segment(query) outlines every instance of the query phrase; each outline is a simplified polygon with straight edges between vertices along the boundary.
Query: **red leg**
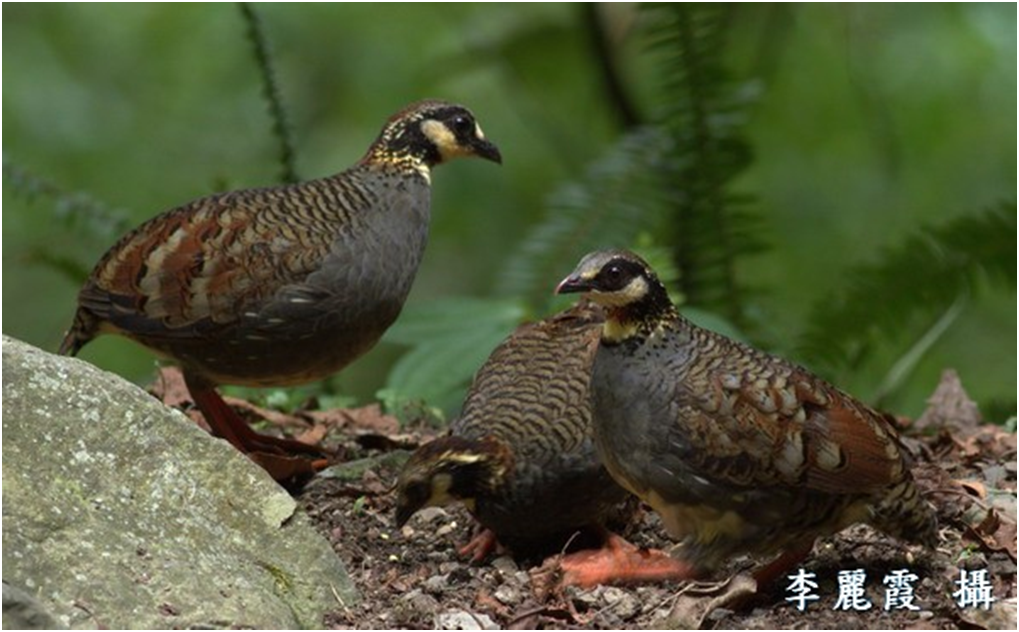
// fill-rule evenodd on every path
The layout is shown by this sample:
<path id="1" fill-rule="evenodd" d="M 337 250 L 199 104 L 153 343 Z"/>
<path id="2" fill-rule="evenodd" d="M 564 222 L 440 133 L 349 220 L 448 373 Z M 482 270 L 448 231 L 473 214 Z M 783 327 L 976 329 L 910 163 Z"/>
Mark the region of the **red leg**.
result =
<path id="1" fill-rule="evenodd" d="M 225 439 L 241 452 L 247 454 L 264 468 L 277 480 L 281 481 L 305 474 L 312 474 L 328 465 L 328 459 L 310 460 L 306 458 L 295 458 L 296 454 L 322 456 L 322 451 L 317 447 L 297 441 L 263 435 L 256 432 L 232 409 L 227 405 L 216 391 L 214 386 L 203 379 L 184 372 L 185 383 L 195 403 L 205 418 L 213 434 Z"/>
<path id="2" fill-rule="evenodd" d="M 498 546 L 498 542 L 495 533 L 487 528 L 481 528 L 469 542 L 459 549 L 459 554 L 463 556 L 471 555 L 471 562 L 477 563 L 481 562 L 491 554 Z"/>
<path id="3" fill-rule="evenodd" d="M 697 571 L 693 567 L 658 550 L 641 549 L 631 544 L 618 535 L 610 534 L 603 548 L 596 550 L 587 550 L 567 555 L 562 559 L 560 566 L 564 573 L 562 584 L 589 587 L 599 584 L 652 582 L 669 580 L 678 581 L 692 579 L 697 576 Z"/>

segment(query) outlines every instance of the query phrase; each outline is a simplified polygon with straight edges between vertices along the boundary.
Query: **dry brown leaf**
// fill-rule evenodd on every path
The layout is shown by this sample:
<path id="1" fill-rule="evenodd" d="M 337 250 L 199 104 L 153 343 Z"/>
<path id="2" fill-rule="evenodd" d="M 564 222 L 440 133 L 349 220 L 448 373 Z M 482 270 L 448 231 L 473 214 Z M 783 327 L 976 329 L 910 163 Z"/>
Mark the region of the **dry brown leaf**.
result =
<path id="1" fill-rule="evenodd" d="M 400 429 L 399 420 L 392 416 L 382 413 L 381 408 L 378 404 L 371 404 L 363 407 L 350 409 L 333 409 L 321 411 L 301 411 L 301 415 L 317 424 L 321 423 L 333 427 L 340 427 L 352 429 L 355 434 L 359 431 L 390 435 L 398 433 Z"/>
<path id="2" fill-rule="evenodd" d="M 676 629 L 700 629 L 709 614 L 719 608 L 738 609 L 757 593 L 757 583 L 749 574 L 739 573 L 722 582 L 688 582 L 677 593 L 674 605 L 669 615 L 669 624 Z"/>
<path id="3" fill-rule="evenodd" d="M 983 482 L 971 479 L 965 480 L 954 480 L 953 482 L 960 486 L 972 495 L 985 500 L 987 496 L 987 489 Z"/>
<path id="4" fill-rule="evenodd" d="M 382 413 L 381 408 L 378 404 L 372 404 L 363 407 L 343 410 L 343 412 L 349 420 L 350 426 L 355 429 L 381 434 L 390 435 L 398 433 L 400 429 L 399 420 L 393 416 Z"/>
<path id="5" fill-rule="evenodd" d="M 998 546 L 997 550 L 1006 552 L 1011 558 L 1013 562 L 1017 562 L 1017 523 L 1002 519 L 999 527 L 995 532 L 993 536 Z"/>
<path id="6" fill-rule="evenodd" d="M 957 372 L 953 369 L 945 369 L 934 392 L 928 400 L 928 406 L 924 412 L 915 422 L 912 426 L 917 430 L 921 430 L 931 427 L 958 430 L 977 427 L 982 420 L 977 404 L 969 397 L 962 385 Z"/>
<path id="7" fill-rule="evenodd" d="M 318 445 L 323 441 L 328 433 L 329 429 L 325 424 L 315 424 L 293 437 L 301 442 L 311 445 Z"/>
<path id="8" fill-rule="evenodd" d="M 303 429 L 309 426 L 307 421 L 297 416 L 270 409 L 257 406 L 246 400 L 240 398 L 224 396 L 224 402 L 248 418 L 268 421 L 274 425 L 285 428 L 299 428 Z"/>

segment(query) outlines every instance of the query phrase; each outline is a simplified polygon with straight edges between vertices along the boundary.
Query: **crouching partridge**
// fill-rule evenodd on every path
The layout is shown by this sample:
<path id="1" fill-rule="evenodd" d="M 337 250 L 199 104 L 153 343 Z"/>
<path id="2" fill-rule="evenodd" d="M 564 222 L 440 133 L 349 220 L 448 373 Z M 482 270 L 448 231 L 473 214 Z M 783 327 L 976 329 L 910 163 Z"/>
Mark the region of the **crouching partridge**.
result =
<path id="1" fill-rule="evenodd" d="M 419 448 L 405 465 L 398 482 L 396 522 L 400 527 L 420 508 L 462 501 L 486 530 L 460 551 L 481 560 L 497 542 L 519 555 L 560 550 L 576 531 L 591 527 L 598 529 L 629 495 L 614 482 L 598 459 L 590 426 L 589 385 L 591 365 L 603 320 L 600 308 L 584 304 L 539 322 L 524 324 L 496 348 L 475 376 L 459 418 L 452 423 L 450 433 Z"/>
<path id="2" fill-rule="evenodd" d="M 607 310 L 591 379 L 593 423 L 598 448 L 613 479 L 648 503 L 660 516 L 669 534 L 680 542 L 673 559 L 648 563 L 645 554 L 619 546 L 610 554 L 565 567 L 568 579 L 580 584 L 665 578 L 688 579 L 710 573 L 729 557 L 740 553 L 784 555 L 756 573 L 757 582 L 765 584 L 809 555 L 814 539 L 862 521 L 903 540 L 933 547 L 937 539 L 934 511 L 921 497 L 907 467 L 906 454 L 888 418 L 797 365 L 691 324 L 676 311 L 659 279 L 643 260 L 628 251 L 605 251 L 588 254 L 558 287 L 558 293 L 582 292 Z"/>
<path id="3" fill-rule="evenodd" d="M 286 457 L 294 452 L 315 453 L 313 446 L 256 434 L 225 404 L 214 388 L 218 384 L 261 386 L 291 385 L 321 379 L 339 370 L 369 350 L 399 315 L 415 276 L 426 243 L 430 213 L 430 170 L 457 156 L 476 156 L 501 163 L 500 151 L 485 138 L 472 113 L 460 105 L 432 100 L 414 103 L 390 118 L 358 164 L 336 175 L 292 185 L 240 190 L 201 198 L 158 215 L 124 236 L 101 258 L 80 291 L 75 318 L 60 347 L 60 353 L 74 355 L 100 333 L 121 334 L 181 364 L 189 391 L 214 433 L 250 455 L 278 479 L 308 472 L 307 461 Z"/>

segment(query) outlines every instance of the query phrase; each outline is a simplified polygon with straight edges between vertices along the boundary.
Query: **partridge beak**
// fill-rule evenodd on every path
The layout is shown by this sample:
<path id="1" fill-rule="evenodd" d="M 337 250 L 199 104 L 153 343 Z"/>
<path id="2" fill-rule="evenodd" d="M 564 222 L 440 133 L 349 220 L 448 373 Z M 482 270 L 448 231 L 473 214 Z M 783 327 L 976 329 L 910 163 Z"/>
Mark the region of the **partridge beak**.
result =
<path id="1" fill-rule="evenodd" d="M 562 294 L 584 292 L 589 291 L 593 289 L 589 281 L 576 274 L 572 274 L 559 283 L 555 291 L 556 294 Z"/>
<path id="2" fill-rule="evenodd" d="M 489 160 L 498 164 L 502 164 L 502 157 L 498 148 L 491 142 L 483 138 L 476 138 L 472 144 L 473 152 L 479 157 Z"/>

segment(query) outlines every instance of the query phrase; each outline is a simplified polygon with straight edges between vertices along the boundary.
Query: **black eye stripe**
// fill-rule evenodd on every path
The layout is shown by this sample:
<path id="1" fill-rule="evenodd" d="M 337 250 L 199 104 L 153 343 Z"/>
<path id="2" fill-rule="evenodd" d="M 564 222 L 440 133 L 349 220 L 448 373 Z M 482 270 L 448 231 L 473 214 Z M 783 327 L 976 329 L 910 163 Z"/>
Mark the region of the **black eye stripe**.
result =
<path id="1" fill-rule="evenodd" d="M 623 259 L 610 261 L 601 268 L 598 275 L 598 282 L 604 291 L 616 291 L 621 290 L 634 279 L 643 275 L 644 271 L 640 265 L 628 260 Z"/>

